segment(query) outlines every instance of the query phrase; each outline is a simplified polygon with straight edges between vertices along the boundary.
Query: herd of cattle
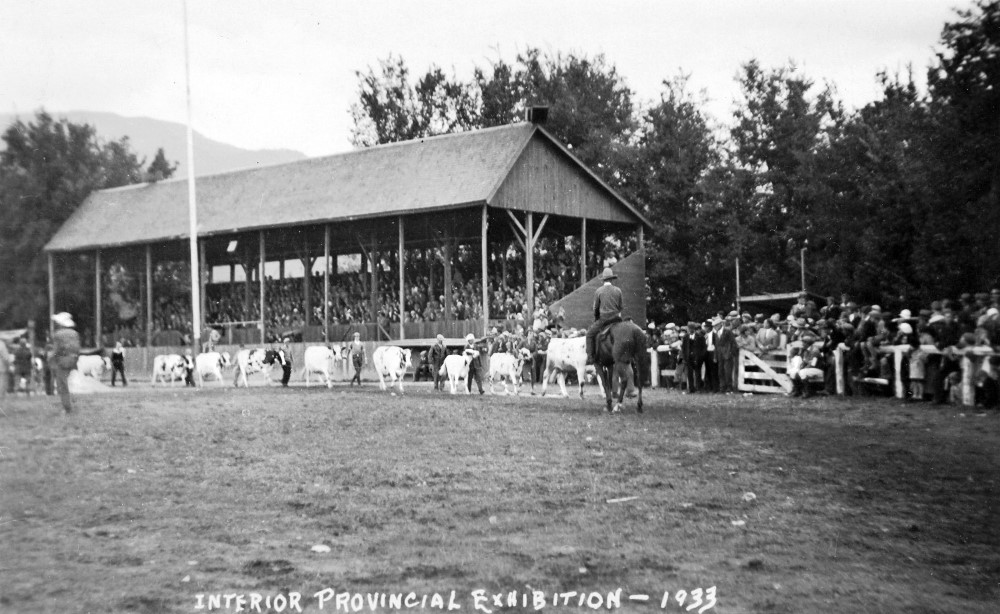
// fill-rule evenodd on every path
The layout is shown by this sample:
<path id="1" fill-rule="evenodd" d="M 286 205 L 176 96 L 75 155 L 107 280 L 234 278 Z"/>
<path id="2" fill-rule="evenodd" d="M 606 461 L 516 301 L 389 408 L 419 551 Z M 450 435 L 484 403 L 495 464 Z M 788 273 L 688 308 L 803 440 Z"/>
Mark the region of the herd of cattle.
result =
<path id="1" fill-rule="evenodd" d="M 232 369 L 233 385 L 248 387 L 248 377 L 259 373 L 263 374 L 268 385 L 272 384 L 271 371 L 279 362 L 278 351 L 270 349 L 241 349 L 234 357 L 227 352 L 204 352 L 191 358 L 176 354 L 161 354 L 153 358 L 151 385 L 182 383 L 188 378 L 188 360 L 192 360 L 191 378 L 197 387 L 212 379 L 225 386 L 224 373 Z M 565 382 L 567 373 L 575 373 L 583 397 L 584 382 L 593 375 L 593 368 L 586 365 L 584 337 L 567 338 L 555 338 L 551 340 L 545 353 L 545 366 L 541 394 L 545 394 L 549 382 L 556 376 L 563 396 L 568 396 Z M 481 360 L 491 393 L 495 394 L 499 383 L 504 394 L 519 394 L 526 362 L 532 359 L 526 348 L 513 353 L 495 353 Z M 328 387 L 332 387 L 331 373 L 344 368 L 349 358 L 349 349 L 345 346 L 334 344 L 330 346 L 310 346 L 305 349 L 301 374 L 307 386 L 311 385 L 311 377 L 315 376 Z M 372 363 L 383 391 L 395 387 L 403 394 L 403 378 L 412 368 L 412 350 L 386 344 L 376 348 L 372 355 Z M 465 349 L 462 353 L 447 355 L 437 374 L 448 382 L 451 395 L 463 390 L 468 394 L 472 363 L 480 356 L 477 350 Z M 77 367 L 81 374 L 99 379 L 111 366 L 108 357 L 96 356 L 80 356 Z M 595 378 L 600 388 L 602 397 L 604 393 L 600 380 Z"/>

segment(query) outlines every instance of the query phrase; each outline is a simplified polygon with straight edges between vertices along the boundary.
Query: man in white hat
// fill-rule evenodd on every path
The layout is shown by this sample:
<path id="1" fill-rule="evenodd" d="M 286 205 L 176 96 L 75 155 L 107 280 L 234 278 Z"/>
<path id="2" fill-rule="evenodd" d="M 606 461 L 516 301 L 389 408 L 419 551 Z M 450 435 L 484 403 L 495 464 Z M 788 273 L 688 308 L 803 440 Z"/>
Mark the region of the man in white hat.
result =
<path id="1" fill-rule="evenodd" d="M 608 324 L 621 321 L 621 312 L 623 308 L 623 294 L 620 288 L 614 286 L 611 281 L 618 277 L 610 267 L 606 267 L 602 275 L 603 285 L 595 291 L 594 310 L 595 323 L 589 327 L 586 337 L 587 364 L 594 364 L 595 350 L 594 346 L 596 337 L 601 330 Z"/>
<path id="2" fill-rule="evenodd" d="M 66 312 L 61 312 L 51 316 L 56 329 L 52 336 L 53 348 L 53 362 L 57 389 L 65 412 L 68 414 L 72 412 L 72 401 L 68 385 L 68 377 L 70 372 L 76 368 L 80 350 L 80 338 L 78 333 L 74 330 L 75 324 L 70 314 Z"/>
<path id="3" fill-rule="evenodd" d="M 445 378 L 441 376 L 439 372 L 448 353 L 445 343 L 445 337 L 441 334 L 436 335 L 436 342 L 429 351 L 428 356 L 428 360 L 431 366 L 435 390 L 444 389 Z"/>

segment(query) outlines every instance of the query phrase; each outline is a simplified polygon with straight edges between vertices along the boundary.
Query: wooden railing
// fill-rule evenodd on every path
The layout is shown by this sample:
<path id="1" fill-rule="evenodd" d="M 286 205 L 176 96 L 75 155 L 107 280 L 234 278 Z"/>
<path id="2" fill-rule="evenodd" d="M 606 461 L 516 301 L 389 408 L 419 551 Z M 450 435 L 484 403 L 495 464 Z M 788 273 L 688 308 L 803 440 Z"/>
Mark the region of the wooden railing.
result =
<path id="1" fill-rule="evenodd" d="M 746 392 L 769 393 L 786 393 L 791 391 L 792 385 L 788 374 L 788 350 L 781 350 L 758 356 L 741 349 L 738 366 L 738 390 Z M 962 405 L 975 406 L 976 373 L 980 370 L 983 360 L 1000 354 L 989 347 L 979 346 L 962 349 L 948 348 L 948 352 L 960 360 Z M 894 398 L 905 399 L 906 395 L 903 373 L 903 359 L 914 350 L 910 345 L 884 346 L 878 349 L 880 354 L 893 356 L 893 381 L 884 380 L 884 384 L 891 387 Z M 837 395 L 845 396 L 847 385 L 844 356 L 845 349 L 842 345 L 833 352 Z M 675 370 L 660 369 L 658 349 L 650 348 L 652 386 L 659 387 L 663 378 L 675 376 Z M 931 345 L 923 345 L 920 349 L 928 354 L 937 355 L 946 353 Z M 881 378 L 867 378 L 877 380 Z"/>

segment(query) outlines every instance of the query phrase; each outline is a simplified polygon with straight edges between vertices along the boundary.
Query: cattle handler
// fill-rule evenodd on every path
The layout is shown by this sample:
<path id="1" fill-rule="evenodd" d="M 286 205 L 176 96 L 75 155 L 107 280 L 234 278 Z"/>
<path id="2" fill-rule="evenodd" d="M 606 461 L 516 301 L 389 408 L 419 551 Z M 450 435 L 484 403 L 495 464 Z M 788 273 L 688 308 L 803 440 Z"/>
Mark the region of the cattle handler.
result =
<path id="1" fill-rule="evenodd" d="M 364 365 L 367 361 L 364 345 L 360 340 L 360 333 L 354 332 L 354 339 L 349 346 L 349 351 L 355 371 L 355 375 L 351 379 L 349 386 L 353 386 L 356 379 L 359 387 L 362 385 L 361 378 L 361 372 Z"/>
<path id="2" fill-rule="evenodd" d="M 586 337 L 587 365 L 594 365 L 595 347 L 595 341 L 598 334 L 606 325 L 621 321 L 621 313 L 623 306 L 623 294 L 621 289 L 611 283 L 617 276 L 610 267 L 606 267 L 602 275 L 603 285 L 595 291 L 594 310 L 595 323 L 589 327 Z"/>
<path id="3" fill-rule="evenodd" d="M 284 338 L 282 345 L 278 352 L 279 359 L 283 372 L 281 383 L 283 387 L 287 387 L 292 371 L 292 361 L 291 350 L 289 344 L 289 338 Z"/>
<path id="4" fill-rule="evenodd" d="M 444 390 L 445 381 L 445 377 L 439 373 L 445 359 L 448 354 L 448 350 L 445 344 L 445 339 L 442 334 L 438 334 L 436 338 L 436 342 L 429 351 L 428 358 L 431 366 L 434 384 L 434 390 Z"/>
<path id="5" fill-rule="evenodd" d="M 477 340 L 474 334 L 470 333 L 466 337 L 466 342 L 465 351 L 477 351 L 476 355 L 469 364 L 468 369 L 468 374 L 466 379 L 467 389 L 471 394 L 473 377 L 475 379 L 480 395 L 484 394 L 483 382 L 484 362 L 484 356 L 488 356 L 488 351 L 486 339 Z"/>
<path id="6" fill-rule="evenodd" d="M 80 350 L 80 341 L 79 334 L 74 330 L 75 324 L 70 314 L 65 311 L 52 316 L 52 320 L 56 328 L 52 338 L 53 344 L 53 357 L 56 385 L 66 414 L 72 413 L 73 408 L 68 383 L 69 373 L 76 368 Z"/>

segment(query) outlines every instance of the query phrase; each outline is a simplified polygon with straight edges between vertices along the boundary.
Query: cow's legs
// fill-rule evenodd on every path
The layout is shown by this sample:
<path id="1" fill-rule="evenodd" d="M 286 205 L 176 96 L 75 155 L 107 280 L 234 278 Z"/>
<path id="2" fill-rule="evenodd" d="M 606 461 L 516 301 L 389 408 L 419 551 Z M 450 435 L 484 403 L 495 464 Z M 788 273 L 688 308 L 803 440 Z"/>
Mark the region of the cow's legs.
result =
<path id="1" fill-rule="evenodd" d="M 580 397 L 582 400 L 584 397 L 584 387 L 586 375 L 586 366 L 584 365 L 582 370 L 578 364 L 576 371 L 578 378 Z"/>
<path id="2" fill-rule="evenodd" d="M 568 398 L 568 392 L 566 388 L 566 375 L 564 371 L 558 371 L 558 381 L 563 398 Z"/>

